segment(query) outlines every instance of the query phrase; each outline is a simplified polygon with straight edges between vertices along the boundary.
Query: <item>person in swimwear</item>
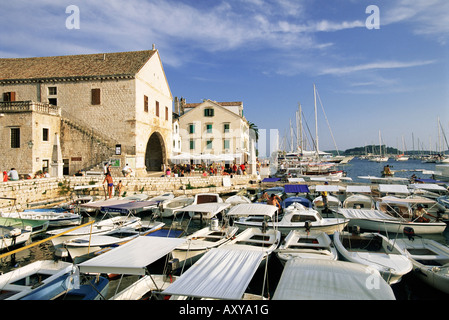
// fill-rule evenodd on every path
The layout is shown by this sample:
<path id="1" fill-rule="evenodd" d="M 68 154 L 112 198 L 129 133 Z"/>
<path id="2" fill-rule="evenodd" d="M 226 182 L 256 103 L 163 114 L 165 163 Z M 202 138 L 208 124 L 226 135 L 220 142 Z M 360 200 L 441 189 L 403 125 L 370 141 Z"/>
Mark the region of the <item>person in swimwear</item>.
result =
<path id="1" fill-rule="evenodd" d="M 104 180 L 103 183 L 107 182 L 107 186 L 109 198 L 112 198 L 113 188 L 113 180 L 111 175 L 109 171 L 106 175 Z"/>

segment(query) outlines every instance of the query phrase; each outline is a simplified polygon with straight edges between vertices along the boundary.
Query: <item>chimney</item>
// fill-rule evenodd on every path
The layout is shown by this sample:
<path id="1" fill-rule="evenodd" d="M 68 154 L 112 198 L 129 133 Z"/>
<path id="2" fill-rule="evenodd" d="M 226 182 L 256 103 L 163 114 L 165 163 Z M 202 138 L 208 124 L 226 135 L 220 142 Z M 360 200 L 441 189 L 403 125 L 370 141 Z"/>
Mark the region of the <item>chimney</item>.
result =
<path id="1" fill-rule="evenodd" d="M 155 44 L 152 44 L 152 50 L 157 50 L 155 48 Z"/>
<path id="2" fill-rule="evenodd" d="M 185 98 L 182 98 L 181 96 L 180 107 L 180 115 L 184 114 L 184 109 L 186 102 Z"/>
<path id="3" fill-rule="evenodd" d="M 180 115 L 179 113 L 180 111 L 179 105 L 179 101 L 178 97 L 175 97 L 174 100 L 174 113 Z"/>

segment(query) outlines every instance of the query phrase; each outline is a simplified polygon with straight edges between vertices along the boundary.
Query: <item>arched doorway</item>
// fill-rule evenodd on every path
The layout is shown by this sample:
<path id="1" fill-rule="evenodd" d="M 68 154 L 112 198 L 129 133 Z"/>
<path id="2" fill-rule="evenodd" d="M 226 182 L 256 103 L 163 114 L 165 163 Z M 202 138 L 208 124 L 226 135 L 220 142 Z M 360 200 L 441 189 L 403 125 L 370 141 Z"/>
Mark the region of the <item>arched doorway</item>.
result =
<path id="1" fill-rule="evenodd" d="M 161 167 L 165 160 L 165 147 L 163 138 L 160 133 L 154 132 L 150 137 L 147 144 L 145 156 L 145 163 L 147 171 L 162 171 Z"/>

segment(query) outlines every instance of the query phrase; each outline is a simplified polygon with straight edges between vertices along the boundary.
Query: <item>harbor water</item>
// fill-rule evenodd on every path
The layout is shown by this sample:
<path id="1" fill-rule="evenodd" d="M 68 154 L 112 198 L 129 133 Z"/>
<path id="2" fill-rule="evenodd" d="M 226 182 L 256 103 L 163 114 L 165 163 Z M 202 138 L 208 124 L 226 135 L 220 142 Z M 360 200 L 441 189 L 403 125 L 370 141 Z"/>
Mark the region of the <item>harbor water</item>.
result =
<path id="1" fill-rule="evenodd" d="M 423 163 L 419 160 L 397 161 L 391 158 L 388 162 L 379 163 L 355 158 L 347 164 L 339 166 L 339 170 L 344 170 L 354 183 L 370 184 L 370 180 L 361 178 L 362 177 L 371 176 L 380 177 L 384 166 L 388 164 L 395 173 L 395 177 L 410 178 L 413 174 L 418 178 L 428 179 L 432 176 L 425 171 L 431 171 L 435 170 L 435 163 Z M 402 281 L 397 284 L 392 285 L 397 300 L 445 300 L 449 299 L 449 294 L 445 294 L 421 282 L 412 272 L 403 277 Z M 248 287 L 248 292 L 272 297 L 283 270 L 282 265 L 274 254 L 269 260 L 267 269 L 260 268 L 254 276 Z M 39 245 L 25 250 L 0 260 L 0 272 L 4 273 L 15 268 L 38 260 L 53 259 L 55 256 L 54 248 L 50 240 Z M 449 242 L 449 231 L 447 227 L 443 234 L 430 235 L 426 235 L 426 237 L 447 245 Z M 196 221 L 197 225 L 191 225 L 188 231 L 192 232 L 201 227 Z M 164 219 L 165 224 L 169 226 L 173 219 Z M 42 240 L 46 236 L 41 236 L 34 240 Z M 149 217 L 142 217 L 143 221 Z M 261 288 L 263 283 L 265 283 L 265 287 Z M 399 238 L 403 235 L 397 235 Z"/>

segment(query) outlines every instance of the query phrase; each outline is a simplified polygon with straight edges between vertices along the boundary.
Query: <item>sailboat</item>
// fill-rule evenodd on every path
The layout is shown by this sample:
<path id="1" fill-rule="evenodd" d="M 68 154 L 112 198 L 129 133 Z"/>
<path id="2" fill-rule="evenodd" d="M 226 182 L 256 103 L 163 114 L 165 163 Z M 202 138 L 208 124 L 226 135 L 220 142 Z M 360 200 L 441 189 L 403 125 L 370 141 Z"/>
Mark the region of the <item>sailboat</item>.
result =
<path id="1" fill-rule="evenodd" d="M 379 162 L 387 162 L 389 158 L 388 156 L 382 155 L 382 145 L 381 132 L 379 129 L 379 146 L 380 150 L 379 151 L 379 156 L 374 157 L 370 159 L 370 161 Z"/>

